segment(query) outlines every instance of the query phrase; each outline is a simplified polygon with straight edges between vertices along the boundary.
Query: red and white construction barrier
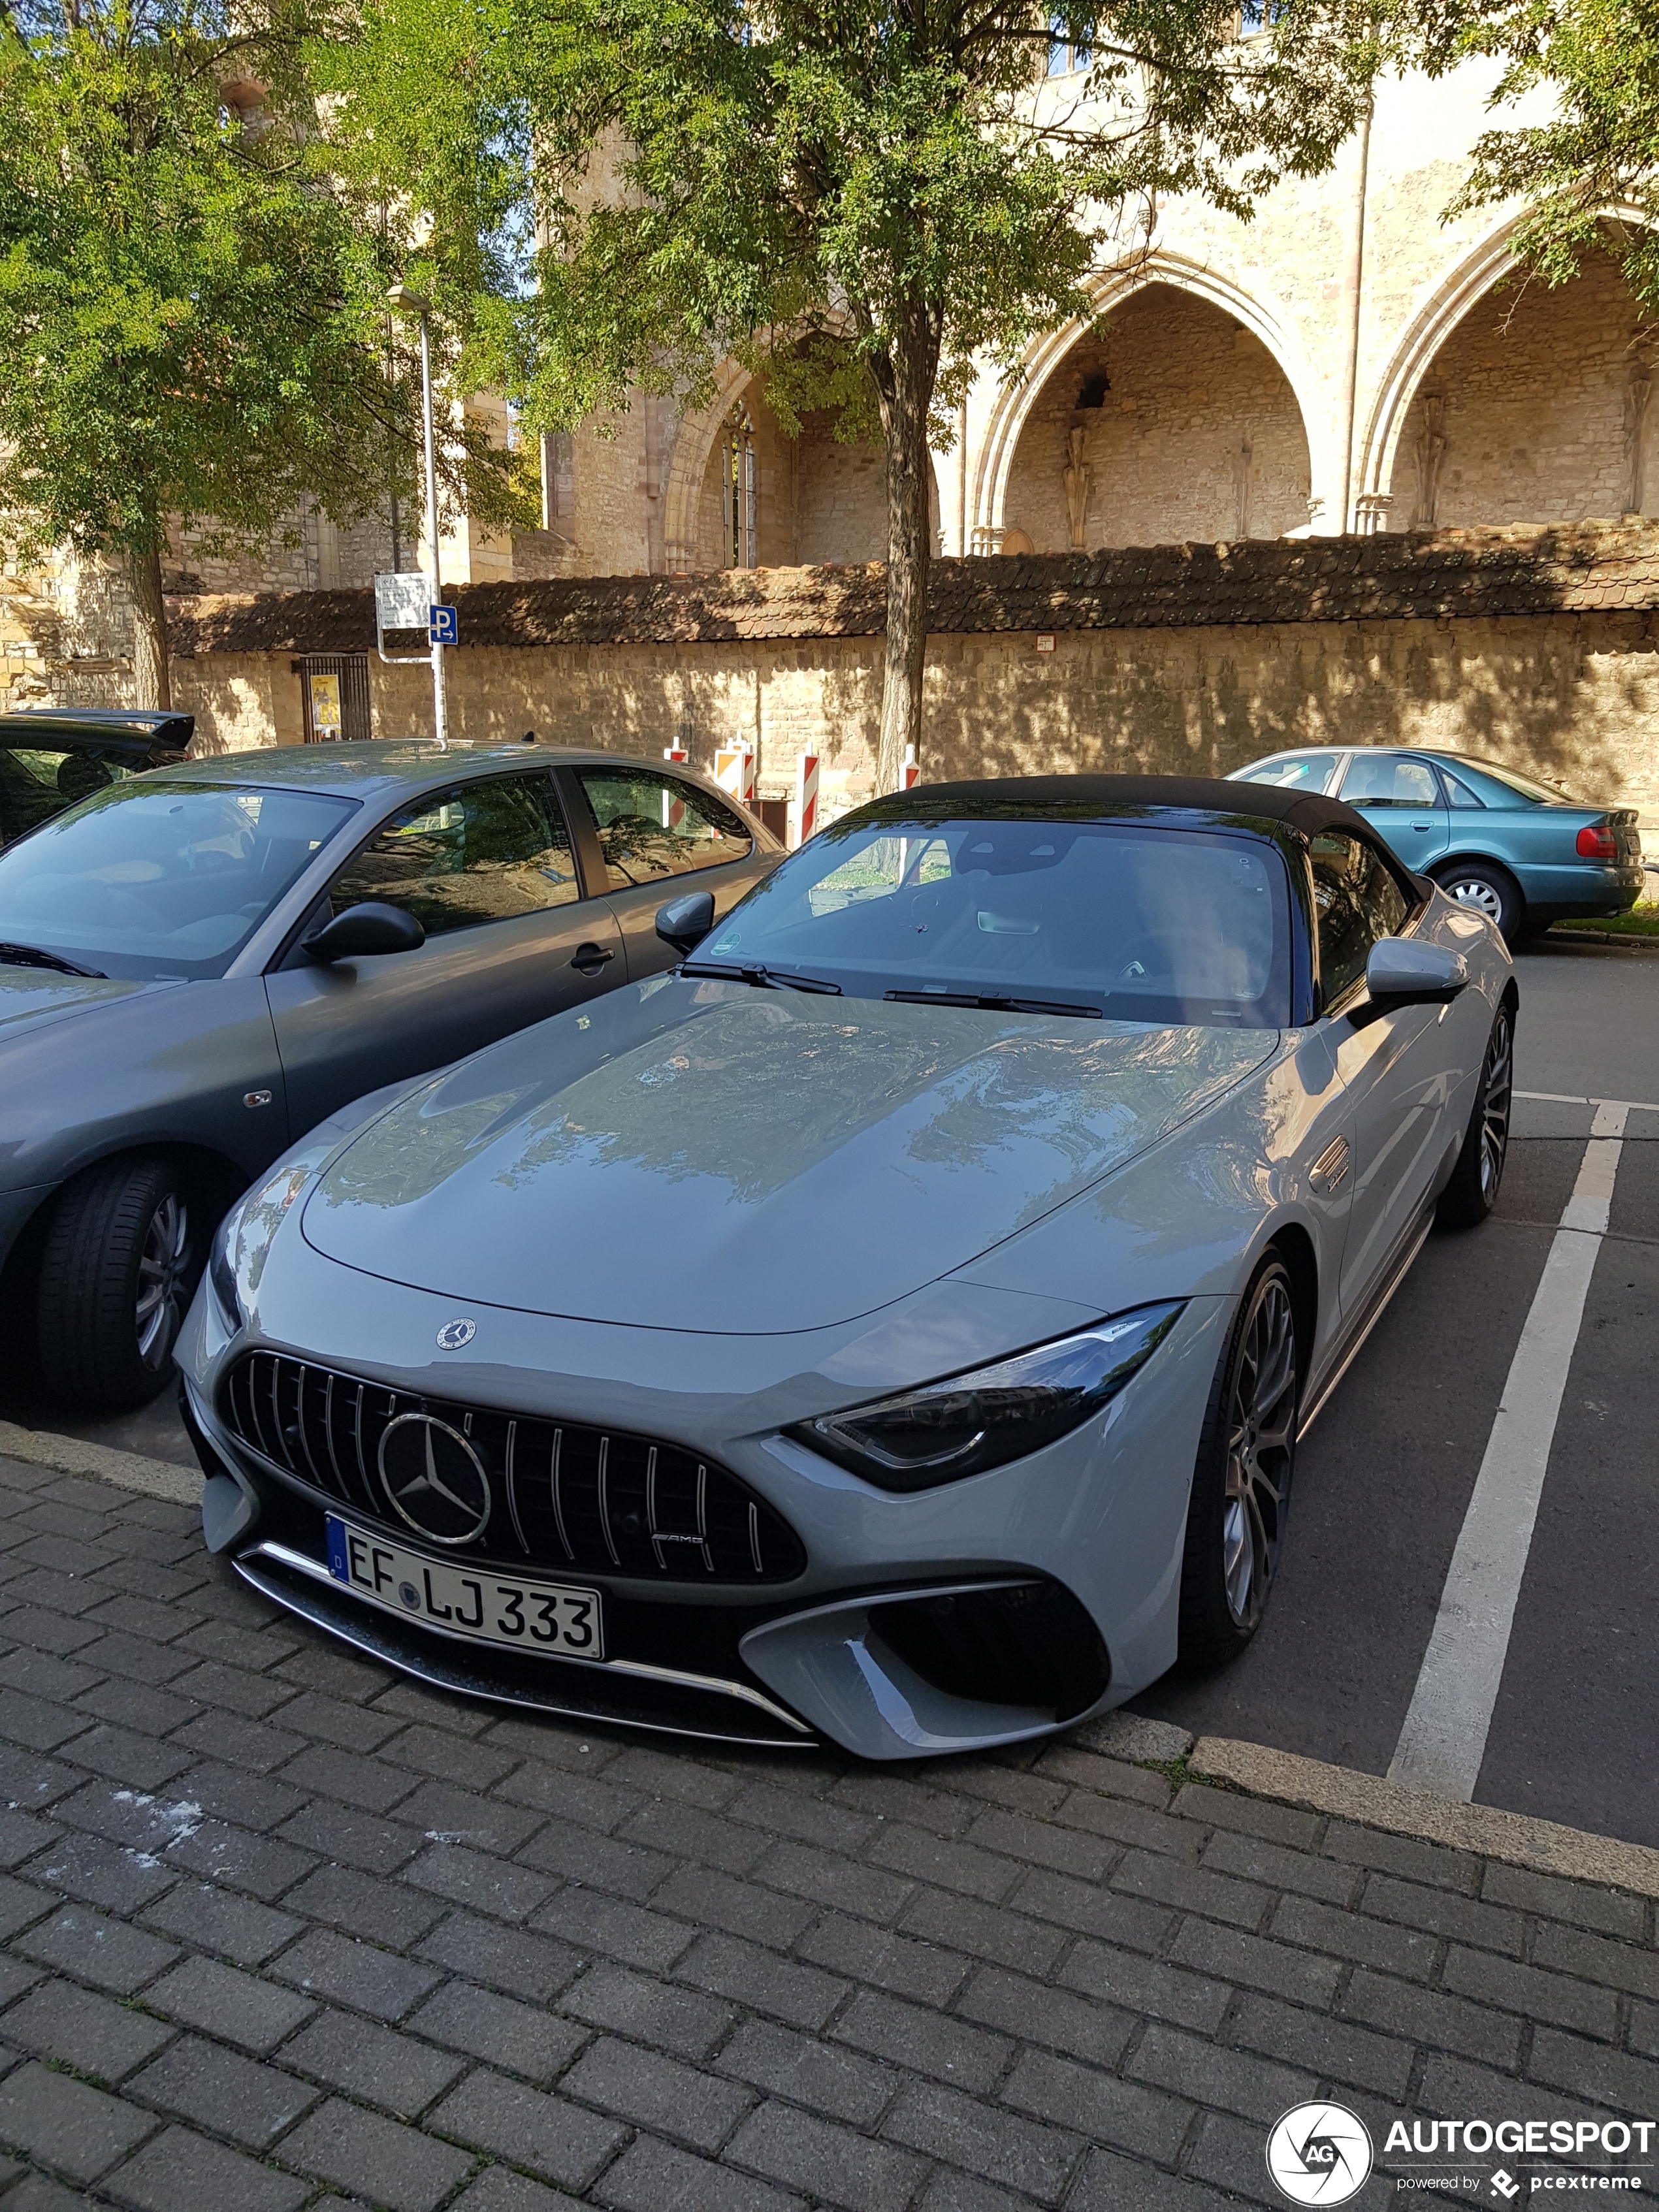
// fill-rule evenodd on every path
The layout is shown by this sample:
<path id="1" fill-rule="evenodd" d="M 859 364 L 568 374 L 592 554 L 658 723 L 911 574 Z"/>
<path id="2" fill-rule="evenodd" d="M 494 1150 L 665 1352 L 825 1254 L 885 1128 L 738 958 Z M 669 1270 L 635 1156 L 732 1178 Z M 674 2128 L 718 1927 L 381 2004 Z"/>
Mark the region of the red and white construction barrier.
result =
<path id="1" fill-rule="evenodd" d="M 665 791 L 663 796 L 664 828 L 671 831 L 678 830 L 683 825 L 685 810 L 684 800 L 671 791 Z M 665 762 L 676 764 L 689 763 L 689 750 L 681 747 L 669 747 L 663 750 Z"/>
<path id="2" fill-rule="evenodd" d="M 794 843 L 798 847 L 810 840 L 816 831 L 818 800 L 819 763 L 817 755 L 804 752 L 798 756 L 794 815 Z"/>
<path id="3" fill-rule="evenodd" d="M 906 748 L 902 770 L 901 790 L 908 791 L 919 783 L 921 772 L 915 746 L 909 746 Z"/>
<path id="4" fill-rule="evenodd" d="M 755 795 L 755 755 L 751 747 L 717 750 L 715 757 L 715 775 L 717 782 L 743 805 L 752 806 Z"/>

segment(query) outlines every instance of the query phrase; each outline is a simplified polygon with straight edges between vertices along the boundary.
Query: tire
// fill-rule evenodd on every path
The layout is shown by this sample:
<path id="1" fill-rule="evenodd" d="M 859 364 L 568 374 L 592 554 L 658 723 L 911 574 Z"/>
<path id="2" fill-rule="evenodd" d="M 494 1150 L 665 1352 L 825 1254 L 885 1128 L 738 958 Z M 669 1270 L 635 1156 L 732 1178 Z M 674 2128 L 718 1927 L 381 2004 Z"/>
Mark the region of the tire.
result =
<path id="1" fill-rule="evenodd" d="M 1243 1297 L 1212 1383 L 1189 1498 L 1180 1596 L 1179 1650 L 1182 1664 L 1193 1668 L 1213 1668 L 1241 1653 L 1259 1627 L 1281 1553 L 1293 1464 L 1302 1376 L 1291 1277 L 1276 1252 L 1267 1253 Z"/>
<path id="2" fill-rule="evenodd" d="M 1506 1000 L 1498 1007 L 1486 1049 L 1472 1115 L 1453 1172 L 1437 1202 L 1437 1219 L 1442 1225 L 1455 1228 L 1476 1227 L 1488 1218 L 1497 1202 L 1507 1154 L 1512 1096 L 1514 1011 Z"/>
<path id="3" fill-rule="evenodd" d="M 1517 884 L 1508 872 L 1492 862 L 1472 860 L 1438 866 L 1431 872 L 1445 893 L 1458 903 L 1474 907 L 1492 920 L 1509 945 L 1522 940 L 1529 933 L 1525 901 Z"/>
<path id="4" fill-rule="evenodd" d="M 150 1401 L 173 1375 L 172 1352 L 200 1271 L 189 1194 L 178 1169 L 166 1158 L 153 1155 L 115 1160 L 92 1170 L 69 1185 L 56 1202 L 44 1240 L 37 1282 L 37 1333 L 42 1382 L 51 1397 L 65 1405 L 112 1411 L 132 1410 Z"/>

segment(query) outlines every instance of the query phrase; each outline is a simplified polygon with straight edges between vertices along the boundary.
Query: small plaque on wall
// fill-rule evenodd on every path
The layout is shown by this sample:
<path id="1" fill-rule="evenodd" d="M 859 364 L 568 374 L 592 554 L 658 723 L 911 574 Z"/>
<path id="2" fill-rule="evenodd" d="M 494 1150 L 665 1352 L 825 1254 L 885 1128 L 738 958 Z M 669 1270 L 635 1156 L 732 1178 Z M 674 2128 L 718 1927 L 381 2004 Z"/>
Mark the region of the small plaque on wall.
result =
<path id="1" fill-rule="evenodd" d="M 1055 651 L 1056 642 L 1055 633 L 1038 633 L 1036 636 L 1036 648 L 1038 653 L 1052 653 Z"/>

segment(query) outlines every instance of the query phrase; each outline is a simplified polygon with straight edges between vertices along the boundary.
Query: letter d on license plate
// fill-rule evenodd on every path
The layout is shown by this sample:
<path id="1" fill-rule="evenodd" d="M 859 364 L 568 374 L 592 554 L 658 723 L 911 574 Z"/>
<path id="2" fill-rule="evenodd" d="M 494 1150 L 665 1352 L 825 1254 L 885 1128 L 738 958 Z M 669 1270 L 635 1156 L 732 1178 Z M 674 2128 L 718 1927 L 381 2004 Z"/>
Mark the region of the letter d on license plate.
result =
<path id="1" fill-rule="evenodd" d="M 455 1562 L 434 1559 L 354 1527 L 331 1514 L 325 1522 L 330 1571 L 334 1579 L 370 1604 L 452 1635 L 544 1653 L 595 1659 L 603 1657 L 601 1597 L 596 1590 L 520 1581 Z"/>

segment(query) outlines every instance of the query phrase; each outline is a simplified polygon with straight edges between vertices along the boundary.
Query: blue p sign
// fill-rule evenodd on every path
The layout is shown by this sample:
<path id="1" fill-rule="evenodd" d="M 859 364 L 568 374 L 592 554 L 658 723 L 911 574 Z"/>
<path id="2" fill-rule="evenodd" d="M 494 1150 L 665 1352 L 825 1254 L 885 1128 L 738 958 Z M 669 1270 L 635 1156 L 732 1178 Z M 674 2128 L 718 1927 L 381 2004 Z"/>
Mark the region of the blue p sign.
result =
<path id="1" fill-rule="evenodd" d="M 454 607 L 440 604 L 434 604 L 428 606 L 428 635 L 430 643 L 453 647 L 459 641 L 458 611 Z"/>

